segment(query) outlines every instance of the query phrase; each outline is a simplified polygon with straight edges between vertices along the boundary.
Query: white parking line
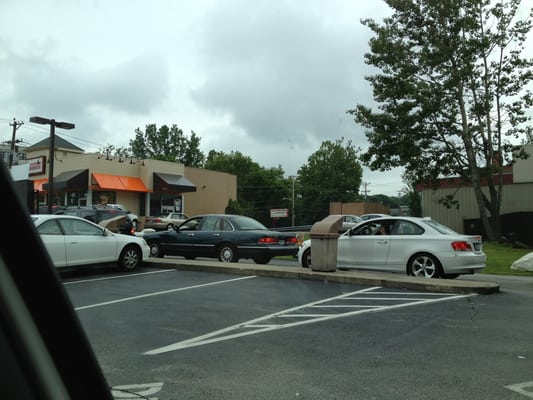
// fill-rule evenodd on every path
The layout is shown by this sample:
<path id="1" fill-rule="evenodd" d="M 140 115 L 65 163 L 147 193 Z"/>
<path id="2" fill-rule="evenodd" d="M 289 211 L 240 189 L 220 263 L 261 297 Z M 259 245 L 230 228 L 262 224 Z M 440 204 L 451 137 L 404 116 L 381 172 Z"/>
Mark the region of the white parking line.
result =
<path id="1" fill-rule="evenodd" d="M 75 284 L 97 281 L 115 279 L 129 278 L 130 277 L 143 275 L 160 273 L 171 272 L 175 272 L 177 271 L 172 269 L 168 269 L 166 270 L 162 270 L 146 272 L 132 274 L 113 276 L 98 278 L 88 279 L 76 281 L 63 282 L 64 285 L 68 285 Z"/>
<path id="2" fill-rule="evenodd" d="M 415 298 L 411 292 L 406 298 L 404 293 L 394 293 L 386 291 L 382 293 L 384 299 L 390 299 L 391 294 L 397 294 L 397 304 L 383 306 L 376 302 L 381 299 L 376 292 L 382 287 L 372 287 L 361 290 L 313 302 L 274 313 L 203 335 L 144 352 L 145 355 L 153 355 L 216 342 L 264 332 L 341 318 L 369 312 L 376 312 L 417 305 L 475 296 L 475 295 L 433 294 L 419 293 Z M 347 304 L 327 304 L 340 301 L 349 303 L 355 300 L 365 302 L 369 300 L 376 301 L 375 305 Z M 350 311 L 338 313 L 338 307 L 345 307 Z M 319 307 L 322 313 L 313 313 Z M 332 309 L 331 313 L 323 312 L 328 309 Z M 291 317 L 293 322 L 285 321 Z M 369 294 L 369 296 L 361 296 L 361 294 Z"/>
<path id="3" fill-rule="evenodd" d="M 508 389 L 523 395 L 530 398 L 533 398 L 533 381 L 529 381 L 531 382 L 527 382 L 516 384 L 505 386 Z"/>
<path id="4" fill-rule="evenodd" d="M 209 286 L 232 282 L 253 278 L 257 276 L 248 276 L 244 277 L 219 281 L 179 288 L 166 290 L 157 292 L 140 295 L 99 303 L 75 308 L 76 311 L 108 305 L 123 302 L 149 297 L 161 295 L 176 292 L 199 288 Z"/>

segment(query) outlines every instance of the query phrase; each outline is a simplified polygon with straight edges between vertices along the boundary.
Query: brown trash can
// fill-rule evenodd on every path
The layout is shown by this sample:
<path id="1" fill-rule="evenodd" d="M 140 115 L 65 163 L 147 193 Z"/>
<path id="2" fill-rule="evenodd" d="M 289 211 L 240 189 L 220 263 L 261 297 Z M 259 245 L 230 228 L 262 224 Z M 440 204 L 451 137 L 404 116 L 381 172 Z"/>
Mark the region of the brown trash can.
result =
<path id="1" fill-rule="evenodd" d="M 342 224 L 342 216 L 336 215 L 330 215 L 312 226 L 310 231 L 311 245 L 311 269 L 315 271 L 330 272 L 336 271 L 337 259 L 337 247 L 340 228 Z"/>

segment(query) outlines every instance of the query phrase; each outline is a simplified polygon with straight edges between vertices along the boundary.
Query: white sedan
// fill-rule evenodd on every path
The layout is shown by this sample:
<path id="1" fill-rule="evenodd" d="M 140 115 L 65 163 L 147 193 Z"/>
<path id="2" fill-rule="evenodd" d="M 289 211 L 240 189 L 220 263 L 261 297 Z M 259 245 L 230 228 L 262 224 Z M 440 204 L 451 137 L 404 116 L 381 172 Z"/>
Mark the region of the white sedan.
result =
<path id="1" fill-rule="evenodd" d="M 404 273 L 408 275 L 432 278 L 454 278 L 462 274 L 472 274 L 485 268 L 486 256 L 483 250 L 481 236 L 462 235 L 429 218 L 409 217 L 394 217 L 388 216 L 361 222 L 337 238 L 318 238 L 314 240 L 337 240 L 336 265 L 338 269 L 361 269 Z M 311 246 L 313 239 L 312 237 L 302 243 L 298 253 L 298 261 L 303 268 L 311 268 Z M 327 251 L 328 246 L 319 245 L 320 251 Z"/>
<path id="2" fill-rule="evenodd" d="M 149 255 L 150 249 L 145 240 L 140 237 L 115 233 L 99 225 L 80 217 L 67 215 L 33 214 L 31 217 L 53 263 L 57 268 L 104 263 L 117 262 L 119 267 L 124 270 L 132 270 L 138 267 Z"/>

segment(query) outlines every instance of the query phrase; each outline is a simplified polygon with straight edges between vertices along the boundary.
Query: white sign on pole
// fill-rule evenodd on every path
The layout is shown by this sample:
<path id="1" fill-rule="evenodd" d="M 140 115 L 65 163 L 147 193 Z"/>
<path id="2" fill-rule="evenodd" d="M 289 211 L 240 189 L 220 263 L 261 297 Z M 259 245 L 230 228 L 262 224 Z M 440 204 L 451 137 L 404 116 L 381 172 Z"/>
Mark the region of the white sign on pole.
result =
<path id="1" fill-rule="evenodd" d="M 270 212 L 270 217 L 273 218 L 284 218 L 288 217 L 289 210 L 287 209 L 271 209 Z"/>

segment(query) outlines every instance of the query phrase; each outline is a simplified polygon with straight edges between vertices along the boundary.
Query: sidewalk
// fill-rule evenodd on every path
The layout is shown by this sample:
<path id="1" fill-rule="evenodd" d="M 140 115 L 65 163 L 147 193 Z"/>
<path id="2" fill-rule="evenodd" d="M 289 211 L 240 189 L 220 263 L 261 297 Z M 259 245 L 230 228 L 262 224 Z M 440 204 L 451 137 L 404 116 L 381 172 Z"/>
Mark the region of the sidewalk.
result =
<path id="1" fill-rule="evenodd" d="M 461 276 L 455 279 L 430 279 L 418 278 L 400 274 L 360 271 L 345 271 L 323 272 L 310 270 L 305 268 L 269 265 L 264 265 L 240 263 L 224 263 L 217 261 L 195 260 L 187 260 L 180 258 L 150 258 L 145 260 L 145 264 L 163 268 L 174 268 L 180 270 L 247 275 L 253 275 L 278 278 L 295 279 L 320 280 L 330 282 L 368 286 L 377 286 L 447 293 L 470 294 L 488 294 L 500 292 L 500 287 L 498 283 L 467 279 L 461 279 Z"/>

